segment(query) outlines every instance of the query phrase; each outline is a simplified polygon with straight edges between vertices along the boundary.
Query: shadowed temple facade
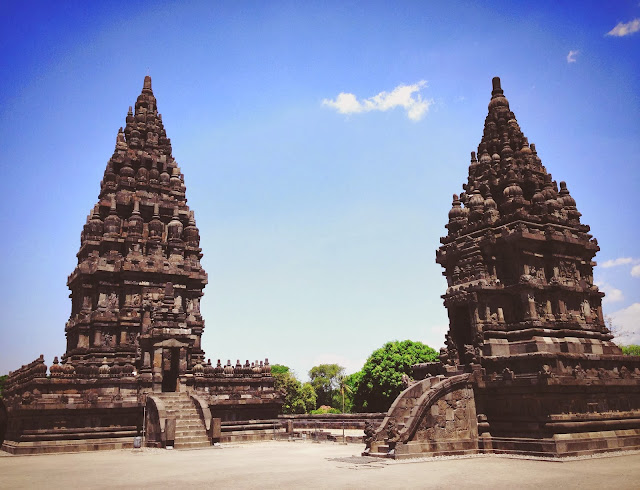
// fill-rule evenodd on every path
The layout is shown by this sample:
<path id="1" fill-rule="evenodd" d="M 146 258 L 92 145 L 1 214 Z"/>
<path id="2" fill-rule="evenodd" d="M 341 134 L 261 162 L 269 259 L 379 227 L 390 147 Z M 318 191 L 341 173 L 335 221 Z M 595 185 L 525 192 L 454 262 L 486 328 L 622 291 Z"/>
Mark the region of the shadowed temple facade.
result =
<path id="1" fill-rule="evenodd" d="M 601 305 L 603 295 L 593 283 L 594 257 L 599 248 L 582 219 L 565 181 L 557 184 L 523 134 L 503 92 L 499 79 L 495 77 L 483 134 L 477 154 L 472 151 L 468 177 L 460 196 L 454 194 L 445 236 L 435 258 L 444 269 L 448 287 L 443 297 L 449 318 L 449 329 L 439 362 L 413 366 L 416 381 L 403 392 L 393 404 L 381 426 L 369 433 L 366 453 L 397 457 L 408 457 L 424 454 L 460 454 L 478 452 L 510 452 L 554 456 L 563 456 L 615 450 L 640 448 L 640 357 L 623 356 L 604 323 Z"/>
<path id="2" fill-rule="evenodd" d="M 48 369 L 42 357 L 10 374 L 4 394 L 8 423 L 3 449 L 16 453 L 29 453 L 127 447 L 144 426 L 147 444 L 195 447 L 212 443 L 215 420 L 236 421 L 277 417 L 282 401 L 275 392 L 268 362 L 207 363 L 200 342 L 205 327 L 199 306 L 208 277 L 201 265 L 200 237 L 193 213 L 186 203 L 184 177 L 176 162 L 152 90 L 150 77 L 145 78 L 141 95 L 126 116 L 126 127 L 118 131 L 115 151 L 107 164 L 97 201 L 82 230 L 78 264 L 66 283 L 71 291 L 71 314 L 65 328 L 67 348 L 60 360 L 56 357 Z M 145 406 L 148 419 L 142 420 Z"/>

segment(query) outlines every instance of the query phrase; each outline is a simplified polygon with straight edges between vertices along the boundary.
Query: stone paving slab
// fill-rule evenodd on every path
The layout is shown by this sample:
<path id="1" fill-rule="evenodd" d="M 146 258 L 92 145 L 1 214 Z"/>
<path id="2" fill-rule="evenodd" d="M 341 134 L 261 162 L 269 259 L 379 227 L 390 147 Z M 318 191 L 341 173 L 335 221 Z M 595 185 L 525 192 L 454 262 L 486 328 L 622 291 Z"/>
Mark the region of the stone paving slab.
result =
<path id="1" fill-rule="evenodd" d="M 359 455 L 359 446 L 330 443 L 271 441 L 248 444 L 225 445 L 195 450 L 165 450 L 161 449 L 121 450 L 73 454 L 0 457 L 0 488 L 149 488 L 259 488 L 263 489 L 314 488 L 545 488 L 638 488 L 640 480 L 640 453 L 557 462 L 490 456 L 463 458 L 436 458 L 404 461 L 378 460 L 371 462 Z"/>

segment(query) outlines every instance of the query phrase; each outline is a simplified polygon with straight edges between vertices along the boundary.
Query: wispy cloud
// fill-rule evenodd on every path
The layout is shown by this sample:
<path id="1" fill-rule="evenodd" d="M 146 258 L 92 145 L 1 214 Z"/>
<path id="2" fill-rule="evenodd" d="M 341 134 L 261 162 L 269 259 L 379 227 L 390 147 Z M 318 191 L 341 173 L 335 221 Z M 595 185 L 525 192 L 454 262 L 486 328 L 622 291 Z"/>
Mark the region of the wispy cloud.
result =
<path id="1" fill-rule="evenodd" d="M 612 303 L 619 302 L 624 300 L 624 296 L 621 290 L 616 288 L 609 284 L 604 282 L 601 282 L 596 284 L 600 290 L 605 293 L 605 298 L 604 296 L 603 302 L 608 303 Z"/>
<path id="2" fill-rule="evenodd" d="M 636 32 L 640 31 L 640 18 L 636 18 L 626 23 L 621 22 L 616 25 L 613 29 L 606 34 L 608 36 L 622 37 L 630 35 Z"/>
<path id="3" fill-rule="evenodd" d="M 433 99 L 424 100 L 420 94 L 420 90 L 427 86 L 427 82 L 423 80 L 411 85 L 400 84 L 390 92 L 383 91 L 372 97 L 360 100 L 352 93 L 341 92 L 335 99 L 324 99 L 322 103 L 337 110 L 340 114 L 350 114 L 374 111 L 385 111 L 399 107 L 403 107 L 406 111 L 408 118 L 414 121 L 418 121 L 422 119 L 428 111 L 430 106 L 434 103 Z"/>
<path id="4" fill-rule="evenodd" d="M 606 261 L 601 264 L 600 267 L 605 268 L 609 268 L 617 266 L 630 264 L 637 261 L 638 260 L 631 257 L 619 257 L 621 258 L 611 259 Z"/>
<path id="5" fill-rule="evenodd" d="M 578 55 L 579 51 L 577 50 L 570 50 L 566 58 L 568 63 L 574 63 L 577 61 L 576 56 Z"/>
<path id="6" fill-rule="evenodd" d="M 609 316 L 612 322 L 616 336 L 616 341 L 625 344 L 636 344 L 640 343 L 640 323 L 637 321 L 640 316 L 640 302 L 636 302 L 625 308 L 610 314 Z"/>
<path id="7" fill-rule="evenodd" d="M 600 268 L 608 268 L 626 265 L 633 265 L 630 271 L 631 277 L 640 277 L 640 258 L 626 257 L 622 257 L 614 259 L 608 260 L 601 264 Z"/>

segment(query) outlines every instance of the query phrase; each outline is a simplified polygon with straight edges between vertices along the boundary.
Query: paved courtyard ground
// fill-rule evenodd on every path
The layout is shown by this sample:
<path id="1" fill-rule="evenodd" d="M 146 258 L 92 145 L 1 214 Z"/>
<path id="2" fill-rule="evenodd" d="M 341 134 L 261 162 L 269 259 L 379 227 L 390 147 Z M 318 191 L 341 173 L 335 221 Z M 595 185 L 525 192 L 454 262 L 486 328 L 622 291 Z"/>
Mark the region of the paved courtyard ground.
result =
<path id="1" fill-rule="evenodd" d="M 244 488 L 277 489 L 302 488 L 581 488 L 640 488 L 640 453 L 558 462 L 488 456 L 460 459 L 417 460 L 393 461 L 358 457 L 363 446 L 352 444 L 275 441 L 217 447 L 195 450 L 163 450 L 159 449 L 125 450 L 70 454 L 33 456 L 0 456 L 0 488 L 66 488 Z"/>

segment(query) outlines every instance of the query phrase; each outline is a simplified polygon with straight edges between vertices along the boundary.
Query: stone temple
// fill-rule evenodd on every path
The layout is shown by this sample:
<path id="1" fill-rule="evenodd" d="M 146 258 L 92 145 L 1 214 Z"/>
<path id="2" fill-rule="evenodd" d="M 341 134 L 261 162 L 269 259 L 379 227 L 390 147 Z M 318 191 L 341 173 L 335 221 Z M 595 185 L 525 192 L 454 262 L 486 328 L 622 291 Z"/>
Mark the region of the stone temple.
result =
<path id="1" fill-rule="evenodd" d="M 504 95 L 499 78 L 493 78 L 493 89 L 478 153 L 472 152 L 468 178 L 460 196 L 454 195 L 445 237 L 435 259 L 444 269 L 448 287 L 443 297 L 449 318 L 449 329 L 439 362 L 416 365 L 413 369 L 416 381 L 399 395 L 378 429 L 368 428 L 366 453 L 402 458 L 425 454 L 459 454 L 485 452 L 562 456 L 626 449 L 640 449 L 640 357 L 623 356 L 604 323 L 601 305 L 603 295 L 593 283 L 594 256 L 599 249 L 596 239 L 591 236 L 564 181 L 558 186 L 544 167 L 534 145 L 527 142 Z"/>
<path id="2" fill-rule="evenodd" d="M 200 237 L 193 213 L 186 204 L 184 177 L 176 162 L 152 90 L 150 77 L 145 78 L 141 95 L 126 116 L 126 127 L 118 132 L 115 150 L 107 164 L 97 201 L 82 230 L 78 264 L 67 280 L 71 295 L 71 314 L 65 328 L 68 349 L 47 369 L 42 356 L 10 374 L 4 393 L 8 423 L 3 449 L 13 453 L 30 453 L 128 447 L 145 428 L 145 443 L 157 446 L 196 447 L 220 438 L 220 422 L 275 418 L 283 401 L 275 391 L 268 362 L 206 363 L 200 340 L 205 326 L 199 306 L 208 277 L 201 265 Z"/>

